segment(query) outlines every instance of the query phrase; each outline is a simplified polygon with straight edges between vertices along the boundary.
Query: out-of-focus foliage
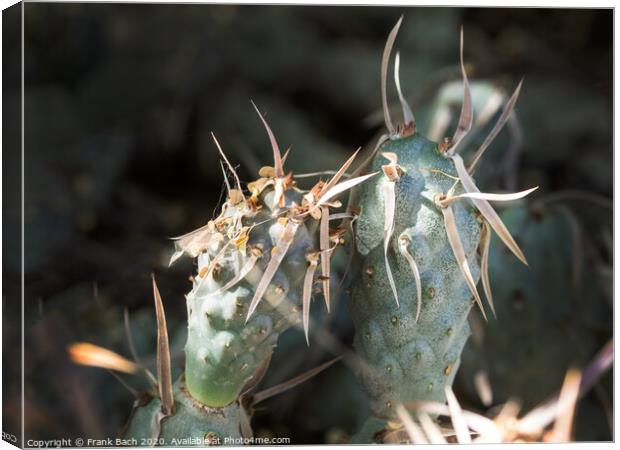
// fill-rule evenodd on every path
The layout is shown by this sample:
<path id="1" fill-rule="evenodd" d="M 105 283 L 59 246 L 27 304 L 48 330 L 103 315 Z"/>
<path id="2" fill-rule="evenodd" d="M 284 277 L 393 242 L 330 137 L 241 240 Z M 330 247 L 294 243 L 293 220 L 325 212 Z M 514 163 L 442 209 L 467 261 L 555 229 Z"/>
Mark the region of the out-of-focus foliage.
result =
<path id="1" fill-rule="evenodd" d="M 459 377 L 461 392 L 472 400 L 478 397 L 475 386 L 477 377 L 486 376 L 491 387 L 493 405 L 517 398 L 525 412 L 559 390 L 567 370 L 572 367 L 583 368 L 591 360 L 612 334 L 612 310 L 596 276 L 602 262 L 598 239 L 589 234 L 587 224 L 581 223 L 571 208 L 561 202 L 535 203 L 529 205 L 511 206 L 502 211 L 502 218 L 514 233 L 528 259 L 529 267 L 522 267 L 512 261 L 511 255 L 506 253 L 497 239 L 492 240 L 489 262 L 489 270 L 498 317 L 487 324 L 476 323 L 474 334 L 463 353 L 463 360 Z M 612 378 L 608 376 L 600 382 L 578 410 L 583 411 L 577 424 L 577 438 L 583 440 L 602 440 L 609 431 L 605 416 L 607 406 L 599 397 L 612 397 L 608 385 Z"/>

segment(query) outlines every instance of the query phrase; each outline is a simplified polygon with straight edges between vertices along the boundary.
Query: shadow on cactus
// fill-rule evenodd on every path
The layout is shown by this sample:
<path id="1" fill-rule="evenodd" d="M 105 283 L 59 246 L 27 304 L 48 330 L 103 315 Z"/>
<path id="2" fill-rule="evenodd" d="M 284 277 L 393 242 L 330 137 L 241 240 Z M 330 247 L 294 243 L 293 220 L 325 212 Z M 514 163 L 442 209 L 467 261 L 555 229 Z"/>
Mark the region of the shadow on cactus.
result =
<path id="1" fill-rule="evenodd" d="M 351 313 L 356 329 L 354 344 L 356 351 L 369 368 L 360 374 L 370 397 L 376 419 L 370 420 L 355 440 L 368 441 L 387 424 L 386 420 L 395 419 L 397 404 L 425 400 L 444 402 L 459 365 L 461 352 L 470 333 L 466 317 L 475 302 L 486 320 L 487 315 L 476 286 L 480 277 L 491 312 L 495 314 L 488 274 L 489 247 L 492 229 L 521 262 L 527 263 L 524 255 L 489 202 L 515 200 L 526 196 L 536 188 L 513 194 L 492 194 L 480 192 L 472 177 L 486 149 L 509 119 L 521 88 L 521 82 L 505 105 L 497 122 L 467 165 L 458 153 L 473 124 L 472 98 L 463 60 L 463 34 L 461 29 L 461 68 L 464 86 L 462 108 L 454 135 L 436 144 L 418 133 L 414 116 L 402 93 L 398 75 L 399 58 L 397 54 L 394 77 L 403 115 L 403 126 L 395 127 L 390 116 L 387 95 L 387 73 L 391 52 L 402 17 L 387 38 L 381 68 L 383 109 L 387 133 L 380 138 L 372 154 L 371 171 L 383 171 L 383 176 L 374 178 L 362 186 L 359 193 L 359 213 L 356 230 L 356 273 L 352 291 Z"/>

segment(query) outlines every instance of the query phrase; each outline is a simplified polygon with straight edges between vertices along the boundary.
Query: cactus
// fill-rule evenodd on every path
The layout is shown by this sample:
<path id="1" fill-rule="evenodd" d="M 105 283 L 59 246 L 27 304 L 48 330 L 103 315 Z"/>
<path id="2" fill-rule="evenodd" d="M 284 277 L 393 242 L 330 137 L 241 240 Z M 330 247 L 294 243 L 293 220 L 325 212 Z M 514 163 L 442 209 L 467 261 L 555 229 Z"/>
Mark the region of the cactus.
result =
<path id="1" fill-rule="evenodd" d="M 188 320 L 188 339 L 186 345 L 185 381 L 188 390 L 196 400 L 210 407 L 222 407 L 229 404 L 239 396 L 244 385 L 253 375 L 262 363 L 269 360 L 279 334 L 298 321 L 301 301 L 298 291 L 304 276 L 306 262 L 305 255 L 313 244 L 307 229 L 301 226 L 289 243 L 286 259 L 272 278 L 274 282 L 265 295 L 267 302 L 262 302 L 252 316 L 248 318 L 248 308 L 254 292 L 252 285 L 260 280 L 261 268 L 257 260 L 268 258 L 282 233 L 290 233 L 290 223 L 270 219 L 271 211 L 267 206 L 273 203 L 268 200 L 264 209 L 252 214 L 254 223 L 264 223 L 254 227 L 248 237 L 249 228 L 238 218 L 242 208 L 229 204 L 221 222 L 230 221 L 230 241 L 225 240 L 226 233 L 222 233 L 222 237 L 214 240 L 198 258 L 198 274 L 195 278 L 193 289 L 187 296 Z M 214 234 L 219 223 L 217 219 L 211 226 Z"/>
<path id="2" fill-rule="evenodd" d="M 329 208 L 336 205 L 331 198 L 371 176 L 366 176 L 336 184 L 353 160 L 355 154 L 328 183 L 320 182 L 306 194 L 296 188 L 292 174 L 285 175 L 277 142 L 263 118 L 271 139 L 274 153 L 274 167 L 261 170 L 264 177 L 248 185 L 251 196 L 246 200 L 238 179 L 236 189 L 229 188 L 229 198 L 220 216 L 206 226 L 177 240 L 178 248 L 173 260 L 186 251 L 198 257 L 198 274 L 194 280 L 194 287 L 187 297 L 189 319 L 185 379 L 188 390 L 195 399 L 210 407 L 221 407 L 229 404 L 239 396 L 243 387 L 259 368 L 269 360 L 279 334 L 302 319 L 308 340 L 310 298 L 316 270 L 320 262 L 324 297 L 329 311 L 329 258 L 334 248 L 329 245 L 334 239 L 337 247 L 340 235 L 329 235 Z"/>
<path id="3" fill-rule="evenodd" d="M 198 272 L 193 281 L 193 289 L 187 296 L 188 328 L 185 373 L 175 390 L 175 397 L 182 410 L 180 418 L 173 418 L 170 425 L 162 426 L 160 436 L 177 436 L 204 430 L 204 424 L 198 427 L 182 426 L 187 420 L 184 416 L 201 417 L 200 411 L 207 411 L 211 426 L 228 435 L 244 424 L 239 421 L 246 416 L 242 399 L 249 386 L 254 386 L 264 375 L 280 333 L 301 321 L 308 341 L 310 302 L 317 269 L 320 263 L 324 298 L 329 311 L 329 270 L 331 253 L 340 242 L 338 230 L 330 236 L 329 209 L 338 205 L 334 197 L 375 174 L 367 175 L 337 183 L 354 159 L 355 153 L 329 182 L 319 181 L 310 191 L 304 192 L 296 187 L 292 173 L 285 174 L 277 141 L 267 123 L 257 110 L 268 132 L 274 155 L 274 166 L 261 169 L 261 178 L 247 185 L 250 195 L 247 199 L 240 182 L 214 136 L 214 140 L 236 181 L 234 188 L 228 185 L 228 198 L 217 218 L 198 230 L 176 239 L 177 250 L 172 258 L 171 263 L 185 253 L 198 258 Z M 159 408 L 150 403 L 136 412 L 128 433 L 138 433 L 147 424 L 152 423 L 152 416 Z M 219 416 L 228 417 L 224 422 Z"/>
<path id="4" fill-rule="evenodd" d="M 463 62 L 463 43 L 461 30 L 461 65 L 464 89 L 464 99 L 457 129 L 453 137 L 438 144 L 423 137 L 416 129 L 415 119 L 400 89 L 397 63 L 395 67 L 395 81 L 403 111 L 404 125 L 396 129 L 392 124 L 387 103 L 386 76 L 391 49 L 402 18 L 388 36 L 382 63 L 382 92 L 384 113 L 388 134 L 379 140 L 371 171 L 382 170 L 384 176 L 374 178 L 361 187 L 355 242 L 357 271 L 352 290 L 351 314 L 356 328 L 354 347 L 365 365 L 360 374 L 371 400 L 373 411 L 378 419 L 394 419 L 397 404 L 423 400 L 445 402 L 445 388 L 451 386 L 460 361 L 461 352 L 470 333 L 467 317 L 473 303 L 477 303 L 485 319 L 486 314 L 476 287 L 478 279 L 482 278 L 484 290 L 492 312 L 493 306 L 487 272 L 488 247 L 491 229 L 495 230 L 507 247 L 525 264 L 525 257 L 487 200 L 513 200 L 529 194 L 533 189 L 515 194 L 482 194 L 477 188 L 471 176 L 481 155 L 509 118 L 520 90 L 521 83 L 507 102 L 497 122 L 467 168 L 457 151 L 472 125 L 473 113 L 471 96 Z M 385 423 L 374 418 L 363 432 L 368 437 Z"/>
<path id="5" fill-rule="evenodd" d="M 280 332 L 302 323 L 309 346 L 310 306 L 315 282 L 320 281 L 327 310 L 330 310 L 330 262 L 332 254 L 343 241 L 341 228 L 329 229 L 330 209 L 342 206 L 335 198 L 354 186 L 377 174 L 369 174 L 340 181 L 356 156 L 356 151 L 328 181 L 319 180 L 309 191 L 298 189 L 292 173 L 284 172 L 285 154 L 282 158 L 275 136 L 258 109 L 254 106 L 266 129 L 272 146 L 274 165 L 260 169 L 260 178 L 243 189 L 236 173 L 213 135 L 214 140 L 235 182 L 231 188 L 222 162 L 228 194 L 219 216 L 197 230 L 175 239 L 176 250 L 171 259 L 170 264 L 185 254 L 197 259 L 197 271 L 191 292 L 187 295 L 188 333 L 185 348 L 185 371 L 176 382 L 172 381 L 168 340 L 162 301 L 153 278 L 153 285 L 158 326 L 157 380 L 149 376 L 154 392 L 137 404 L 126 430 L 126 438 L 146 439 L 145 444 L 179 445 L 181 439 L 190 439 L 189 444 L 200 444 L 210 440 L 214 443 L 251 435 L 250 418 L 254 404 L 296 384 L 315 373 L 317 369 L 261 394 L 252 395 L 248 392 L 259 383 L 267 369 Z"/>

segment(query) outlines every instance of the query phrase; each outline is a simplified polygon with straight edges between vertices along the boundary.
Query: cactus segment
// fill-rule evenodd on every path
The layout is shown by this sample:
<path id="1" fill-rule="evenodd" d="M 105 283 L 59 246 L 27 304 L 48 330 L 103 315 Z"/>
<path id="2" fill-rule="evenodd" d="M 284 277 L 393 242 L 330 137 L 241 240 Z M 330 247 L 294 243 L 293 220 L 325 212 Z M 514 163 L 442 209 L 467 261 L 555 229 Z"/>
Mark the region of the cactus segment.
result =
<path id="1" fill-rule="evenodd" d="M 355 327 L 354 348 L 370 370 L 361 370 L 360 377 L 369 394 L 373 411 L 379 419 L 395 419 L 397 404 L 423 400 L 444 402 L 460 363 L 460 356 L 470 332 L 467 319 L 472 304 L 476 302 L 486 320 L 486 315 L 476 284 L 481 277 L 490 308 L 494 312 L 488 276 L 488 251 L 491 227 L 521 261 L 526 262 L 522 252 L 488 201 L 506 201 L 524 197 L 536 188 L 514 194 L 488 194 L 480 192 L 457 151 L 471 129 L 473 121 L 473 105 L 463 58 L 463 32 L 461 28 L 460 61 L 464 90 L 461 113 L 452 139 L 445 138 L 441 144 L 430 141 L 416 131 L 413 116 L 407 112 L 398 77 L 398 63 L 395 68 L 395 78 L 406 124 L 395 129 L 388 112 L 385 74 L 400 19 L 388 37 L 382 61 L 382 97 L 388 138 L 380 141 L 373 155 L 371 171 L 382 170 L 383 176 L 373 178 L 359 189 L 359 216 L 356 222 L 356 255 L 357 273 L 353 283 L 350 310 Z M 520 89 L 520 84 L 493 131 L 495 135 L 509 116 Z M 396 299 L 396 304 L 384 298 L 390 290 Z"/>
<path id="2" fill-rule="evenodd" d="M 329 230 L 330 208 L 340 207 L 336 197 L 377 174 L 370 174 L 339 182 L 356 156 L 357 151 L 328 182 L 319 181 L 308 192 L 298 188 L 291 173 L 285 174 L 283 166 L 286 156 L 281 157 L 274 133 L 253 103 L 266 129 L 274 153 L 274 166 L 261 168 L 260 178 L 247 186 L 250 196 L 246 198 L 239 179 L 214 135 L 213 139 L 229 170 L 233 172 L 236 184 L 233 189 L 226 179 L 228 196 L 219 216 L 197 230 L 175 239 L 175 250 L 171 263 L 184 254 L 197 258 L 197 275 L 192 278 L 193 288 L 187 296 L 188 328 L 185 374 L 172 386 L 169 349 L 162 300 L 153 278 L 153 287 L 158 327 L 158 375 L 156 391 L 147 401 L 138 403 L 128 424 L 126 436 L 144 439 L 147 445 L 201 445 L 205 443 L 223 444 L 228 439 L 251 435 L 250 418 L 254 404 L 297 385 L 332 364 L 336 359 L 284 383 L 253 395 L 249 393 L 260 381 L 266 372 L 279 334 L 302 320 L 308 342 L 310 304 L 317 266 L 320 257 L 325 301 L 329 308 L 329 269 L 331 253 L 342 243 L 340 230 Z M 135 371 L 136 366 L 124 364 Z"/>
<path id="3" fill-rule="evenodd" d="M 197 274 L 192 278 L 193 288 L 187 296 L 188 328 L 185 373 L 173 386 L 171 375 L 171 362 L 163 303 L 154 278 L 153 286 L 158 332 L 156 383 L 148 370 L 113 353 L 87 344 L 77 344 L 69 349 L 72 358 L 78 363 L 110 368 L 130 373 L 142 369 L 153 389 L 147 403 L 138 403 L 128 425 L 128 436 L 149 438 L 146 444 L 184 445 L 167 439 L 181 436 L 193 440 L 192 445 L 200 445 L 209 436 L 200 434 L 206 429 L 215 428 L 214 436 L 234 437 L 251 433 L 249 421 L 252 406 L 260 401 L 297 385 L 332 364 L 334 360 L 251 398 L 247 392 L 256 386 L 266 372 L 279 334 L 302 320 L 307 342 L 311 299 L 317 266 L 320 257 L 325 301 L 329 310 L 330 255 L 343 240 L 344 229 L 329 229 L 330 209 L 342 206 L 335 198 L 377 174 L 373 173 L 340 181 L 359 152 L 359 148 L 327 183 L 321 180 L 306 192 L 298 188 L 291 173 L 285 175 L 283 166 L 288 152 L 282 158 L 274 133 L 253 103 L 267 131 L 274 153 L 274 166 L 261 168 L 259 179 L 246 185 L 251 197 L 246 197 L 238 177 L 213 133 L 212 137 L 222 157 L 235 179 L 235 189 L 226 181 L 228 196 L 218 217 L 199 229 L 174 239 L 176 247 L 169 264 L 185 254 L 197 258 Z M 133 347 L 126 313 L 126 328 L 132 352 Z M 349 213 L 338 213 L 333 219 L 349 217 Z"/>
<path id="4" fill-rule="evenodd" d="M 376 174 L 371 174 L 340 181 L 356 156 L 357 150 L 329 181 L 320 181 L 308 191 L 298 189 L 292 173 L 286 174 L 283 166 L 286 156 L 282 157 L 274 134 L 257 107 L 253 105 L 266 129 L 272 147 L 274 159 L 273 167 L 263 167 L 259 173 L 261 177 L 247 186 L 250 196 L 246 198 L 236 175 L 236 189 L 229 189 L 229 196 L 219 216 L 204 227 L 177 240 L 177 253 L 185 252 L 198 257 L 198 272 L 193 282 L 193 289 L 187 296 L 189 322 L 186 349 L 185 383 L 188 391 L 194 399 L 209 407 L 223 408 L 235 401 L 242 392 L 242 388 L 258 369 L 261 363 L 271 356 L 279 334 L 291 326 L 302 323 L 308 342 L 309 312 L 315 278 L 321 279 L 326 306 L 329 310 L 330 255 L 340 243 L 338 230 L 330 231 L 330 209 L 341 206 L 336 197 Z M 216 144 L 229 169 L 235 172 L 214 136 Z M 320 258 L 321 276 L 317 278 L 316 271 Z"/>
<path id="5" fill-rule="evenodd" d="M 210 407 L 223 407 L 237 399 L 243 387 L 262 362 L 271 355 L 279 333 L 298 322 L 298 295 L 295 288 L 300 282 L 300 273 L 307 253 L 314 245 L 308 231 L 295 222 L 272 218 L 270 210 L 260 211 L 246 219 L 254 221 L 252 230 L 241 234 L 234 232 L 237 207 L 229 206 L 221 217 L 227 220 L 232 217 L 229 230 L 232 238 L 226 242 L 224 237 L 216 239 L 207 252 L 199 257 L 198 270 L 193 289 L 187 296 L 189 320 L 186 350 L 186 379 L 187 389 L 195 399 Z M 267 196 L 265 205 L 271 205 L 271 196 Z M 260 288 L 261 296 L 251 304 Z M 257 303 L 264 296 L 267 302 Z"/>
<path id="6" fill-rule="evenodd" d="M 403 175 L 395 184 L 394 232 L 388 246 L 388 262 L 394 273 L 394 281 L 399 293 L 400 307 L 391 299 L 386 299 L 386 292 L 391 292 L 382 242 L 386 198 L 383 194 L 383 185 L 391 182 L 387 177 L 375 178 L 360 189 L 360 215 L 357 221 L 356 241 L 358 273 L 353 285 L 351 313 L 356 329 L 354 345 L 358 354 L 373 370 L 361 377 L 370 397 L 374 412 L 380 417 L 392 417 L 396 403 L 424 399 L 443 401 L 443 385 L 451 382 L 459 362 L 460 352 L 469 334 L 466 318 L 471 306 L 471 295 L 449 244 L 442 215 L 434 201 L 436 195 L 448 192 L 454 184 L 456 173 L 449 160 L 442 156 L 436 144 L 417 134 L 412 136 L 387 141 L 379 151 L 396 153 Z M 480 232 L 480 224 L 474 210 L 463 201 L 452 205 L 456 227 L 461 235 L 463 247 L 475 281 L 479 275 L 476 256 Z M 421 283 L 417 283 L 409 260 L 400 249 L 403 241 L 411 243 L 407 249 L 419 269 Z M 373 170 L 381 164 L 378 157 L 373 163 Z M 418 311 L 418 292 L 422 293 L 422 301 Z"/>

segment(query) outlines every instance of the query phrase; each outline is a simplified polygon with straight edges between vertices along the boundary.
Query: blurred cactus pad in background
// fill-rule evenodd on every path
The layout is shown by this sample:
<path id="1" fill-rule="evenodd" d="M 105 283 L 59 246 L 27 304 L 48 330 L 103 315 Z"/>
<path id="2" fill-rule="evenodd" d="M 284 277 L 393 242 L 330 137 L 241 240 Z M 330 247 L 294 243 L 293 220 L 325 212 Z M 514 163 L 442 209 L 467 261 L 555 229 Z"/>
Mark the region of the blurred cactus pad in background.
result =
<path id="1" fill-rule="evenodd" d="M 153 306 L 151 272 L 155 272 L 165 307 L 173 381 L 187 369 L 184 348 L 208 337 L 190 323 L 188 341 L 186 294 L 195 303 L 202 301 L 194 277 L 201 275 L 190 257 L 168 266 L 175 247 L 169 238 L 197 229 L 219 215 L 228 195 L 212 130 L 245 187 L 274 162 L 272 147 L 249 99 L 256 103 L 276 135 L 283 154 L 290 147 L 284 168 L 296 174 L 338 170 L 358 147 L 364 148 L 351 168 L 356 168 L 373 149 L 384 130 L 379 70 L 386 36 L 401 15 L 405 15 L 394 49 L 400 53 L 400 82 L 416 117 L 417 132 L 436 142 L 454 134 L 464 98 L 459 62 L 459 29 L 465 30 L 465 61 L 475 112 L 472 129 L 460 151 L 466 161 L 485 139 L 521 77 L 525 78 L 511 119 L 486 151 L 475 174 L 481 192 L 517 192 L 539 185 L 537 193 L 497 211 L 530 262 L 526 268 L 494 237 L 488 264 L 497 317 L 487 312 L 488 324 L 474 307 L 468 317 L 472 335 L 465 348 L 460 371 L 449 374 L 462 408 L 487 412 L 516 397 L 525 412 L 559 390 L 568 368 L 582 369 L 612 336 L 613 10 L 294 6 L 75 4 L 26 3 L 24 9 L 25 69 L 25 432 L 28 440 L 78 437 L 100 439 L 119 435 L 129 418 L 135 397 L 106 371 L 72 364 L 66 350 L 73 342 L 88 341 L 127 356 L 135 350 L 144 365 L 155 371 L 158 327 Z M 353 348 L 355 334 L 349 307 L 353 271 L 344 252 L 332 255 L 332 281 L 314 283 L 319 293 L 331 283 L 331 311 L 327 315 L 321 294 L 314 293 L 309 342 L 300 327 L 271 329 L 258 353 L 230 362 L 238 379 L 224 391 L 228 376 L 211 368 L 212 391 L 202 393 L 220 407 L 237 398 L 247 375 L 259 370 L 261 361 L 272 358 L 258 388 L 270 388 Z M 253 411 L 252 428 L 256 437 L 288 437 L 291 444 L 347 443 L 376 412 L 353 368 L 340 362 L 282 395 L 268 399 Z M 18 379 L 21 331 L 11 318 L 19 314 L 20 291 L 20 241 L 3 241 L 3 377 Z M 577 408 L 574 439 L 609 440 L 614 438 L 606 420 L 612 413 L 612 379 L 608 373 L 584 396 Z M 4 430 L 19 430 L 20 391 L 3 386 Z M 244 336 L 245 316 L 223 324 L 223 311 L 214 311 L 213 330 Z M 4 226 L 8 233 L 20 230 L 20 205 L 9 198 L 4 203 Z M 6 73 L 3 102 L 14 107 L 21 101 L 20 79 Z M 308 261 L 303 261 L 303 271 L 282 267 L 282 277 L 299 293 Z M 379 243 L 376 269 L 383 270 L 382 225 L 374 235 L 362 237 Z M 123 376 L 138 392 L 150 389 L 147 379 Z M 388 103 L 395 118 L 401 109 L 394 89 Z M 389 285 L 383 285 L 384 302 L 397 308 Z M 19 165 L 19 152 L 3 155 L 7 166 Z M 4 117 L 4 127 L 19 129 L 18 117 Z M 18 173 L 4 172 L 5 185 L 18 183 Z M 125 317 L 129 317 L 134 349 L 129 349 Z M 265 318 L 260 307 L 250 326 Z M 356 299 L 356 314 L 368 313 Z M 297 181 L 306 188 L 317 178 Z M 19 41 L 4 51 L 19 52 Z"/>

